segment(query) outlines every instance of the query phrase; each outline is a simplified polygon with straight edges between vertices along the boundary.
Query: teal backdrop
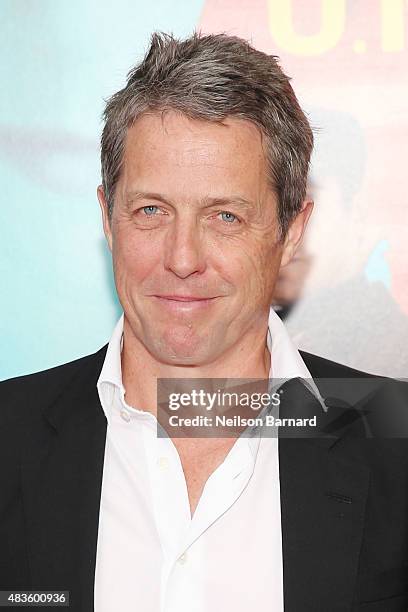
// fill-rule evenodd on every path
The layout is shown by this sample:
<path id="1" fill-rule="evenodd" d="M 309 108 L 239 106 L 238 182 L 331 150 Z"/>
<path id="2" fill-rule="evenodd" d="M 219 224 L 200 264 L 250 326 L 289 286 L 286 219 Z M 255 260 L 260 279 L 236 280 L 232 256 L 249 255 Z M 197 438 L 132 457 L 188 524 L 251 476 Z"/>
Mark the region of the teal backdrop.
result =
<path id="1" fill-rule="evenodd" d="M 0 206 L 1 254 L 0 379 L 47 368 L 96 350 L 108 340 L 114 323 L 120 312 L 114 293 L 109 252 L 105 246 L 95 189 L 100 181 L 99 151 L 100 119 L 104 99 L 123 85 L 129 67 L 141 58 L 148 44 L 151 31 L 158 30 L 171 31 L 180 36 L 188 35 L 197 24 L 202 7 L 202 0 L 189 0 L 140 2 L 133 0 L 35 0 L 2 0 L 0 4 L 1 70 L 0 125 Z"/>

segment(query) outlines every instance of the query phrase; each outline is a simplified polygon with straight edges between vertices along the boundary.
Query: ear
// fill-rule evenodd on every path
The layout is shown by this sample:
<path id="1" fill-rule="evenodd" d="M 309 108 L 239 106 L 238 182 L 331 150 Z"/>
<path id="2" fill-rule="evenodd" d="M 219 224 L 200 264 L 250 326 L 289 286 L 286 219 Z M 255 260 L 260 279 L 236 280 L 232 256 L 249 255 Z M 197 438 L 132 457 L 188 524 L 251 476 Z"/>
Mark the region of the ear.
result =
<path id="1" fill-rule="evenodd" d="M 112 237 L 111 224 L 108 212 L 108 207 L 104 192 L 102 184 L 97 187 L 97 195 L 101 210 L 102 214 L 103 227 L 105 235 L 110 251 L 112 251 Z"/>
<path id="2" fill-rule="evenodd" d="M 292 221 L 285 236 L 281 261 L 281 267 L 287 265 L 291 260 L 300 244 L 310 216 L 312 212 L 314 204 L 312 200 L 307 200 L 303 201 L 301 210 Z"/>

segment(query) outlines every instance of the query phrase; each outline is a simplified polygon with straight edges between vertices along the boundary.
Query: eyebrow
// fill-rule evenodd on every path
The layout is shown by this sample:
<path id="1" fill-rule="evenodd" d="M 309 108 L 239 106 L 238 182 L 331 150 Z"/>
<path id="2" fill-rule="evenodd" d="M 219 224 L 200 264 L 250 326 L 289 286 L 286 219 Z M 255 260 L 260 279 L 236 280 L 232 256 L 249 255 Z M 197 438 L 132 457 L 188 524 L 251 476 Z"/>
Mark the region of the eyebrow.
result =
<path id="1" fill-rule="evenodd" d="M 125 198 L 127 203 L 129 204 L 135 201 L 146 199 L 151 199 L 155 200 L 160 201 L 167 204 L 171 204 L 171 202 L 161 194 L 152 192 L 130 191 L 132 192 L 127 192 Z"/>
<path id="2" fill-rule="evenodd" d="M 207 208 L 215 206 L 228 207 L 233 205 L 245 210 L 250 210 L 255 208 L 254 203 L 241 196 L 231 196 L 229 197 L 207 197 L 201 202 L 202 208 Z M 126 194 L 126 201 L 127 205 L 140 200 L 155 200 L 171 206 L 172 204 L 171 200 L 164 195 L 156 192 L 131 191 Z"/>

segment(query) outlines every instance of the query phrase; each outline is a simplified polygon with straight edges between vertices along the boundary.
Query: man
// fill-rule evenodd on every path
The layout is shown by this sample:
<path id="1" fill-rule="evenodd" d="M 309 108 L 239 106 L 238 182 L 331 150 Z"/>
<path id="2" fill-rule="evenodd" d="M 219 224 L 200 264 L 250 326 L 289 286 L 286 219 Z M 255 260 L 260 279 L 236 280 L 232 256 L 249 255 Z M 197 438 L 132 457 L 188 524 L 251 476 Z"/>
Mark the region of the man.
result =
<path id="1" fill-rule="evenodd" d="M 70 609 L 83 611 L 178 610 L 284 611 L 406 610 L 408 543 L 407 451 L 404 440 L 363 440 L 360 432 L 386 399 L 392 407 L 401 405 L 407 392 L 401 383 L 365 378 L 364 374 L 296 350 L 270 305 L 279 268 L 288 263 L 299 245 L 313 204 L 304 196 L 313 135 L 288 81 L 274 58 L 255 50 L 242 40 L 224 35 L 194 36 L 181 42 L 170 36 L 155 34 L 145 60 L 130 72 L 127 85 L 107 102 L 102 140 L 102 184 L 98 189 L 105 234 L 112 253 L 116 287 L 124 312 L 107 347 L 87 357 L 45 372 L 5 382 L 1 386 L 0 517 L 0 587 L 4 590 L 70 591 Z M 290 379 L 280 387 L 284 398 L 278 414 L 319 415 L 319 431 L 300 440 L 259 435 L 185 436 L 163 434 L 157 423 L 157 391 L 160 380 L 208 379 Z M 357 392 L 342 389 L 346 378 L 359 382 Z"/>

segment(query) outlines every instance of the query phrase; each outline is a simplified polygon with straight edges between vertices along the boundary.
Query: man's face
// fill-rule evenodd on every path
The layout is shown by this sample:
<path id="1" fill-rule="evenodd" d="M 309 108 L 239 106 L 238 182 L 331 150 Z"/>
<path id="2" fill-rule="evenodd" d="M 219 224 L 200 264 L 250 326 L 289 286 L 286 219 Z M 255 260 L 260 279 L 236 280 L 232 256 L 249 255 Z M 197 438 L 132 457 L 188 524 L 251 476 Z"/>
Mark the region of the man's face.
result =
<path id="1" fill-rule="evenodd" d="M 107 218 L 104 196 L 100 187 L 99 196 L 104 216 L 105 231 L 112 252 L 116 287 L 130 332 L 155 359 L 163 363 L 183 365 L 202 365 L 214 362 L 225 353 L 241 345 L 244 338 L 259 337 L 260 331 L 265 333 L 274 284 L 282 257 L 289 258 L 294 247 L 290 239 L 280 243 L 276 198 L 267 181 L 265 157 L 258 129 L 248 121 L 230 118 L 219 124 L 195 120 L 170 112 L 163 115 L 143 115 L 128 132 L 121 176 L 117 186 L 111 223 Z"/>

